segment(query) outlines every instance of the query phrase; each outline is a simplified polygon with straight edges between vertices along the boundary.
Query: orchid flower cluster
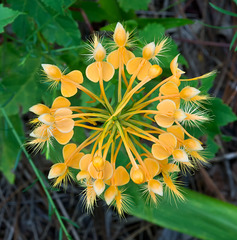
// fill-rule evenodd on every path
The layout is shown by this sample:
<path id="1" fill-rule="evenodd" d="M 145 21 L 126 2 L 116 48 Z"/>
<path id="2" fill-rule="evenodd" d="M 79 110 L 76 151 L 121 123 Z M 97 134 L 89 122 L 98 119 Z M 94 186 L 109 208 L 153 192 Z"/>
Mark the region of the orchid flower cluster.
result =
<path id="1" fill-rule="evenodd" d="M 100 38 L 95 34 L 90 46 L 91 58 L 95 61 L 87 66 L 85 74 L 88 81 L 99 84 L 101 94 L 98 96 L 83 86 L 83 75 L 78 69 L 65 74 L 56 65 L 46 64 L 41 64 L 49 82 L 55 86 L 60 83 L 62 96 L 56 98 L 51 107 L 40 104 L 32 106 L 29 110 L 38 116 L 31 121 L 35 127 L 31 135 L 30 145 L 40 148 L 46 143 L 50 143 L 52 139 L 63 145 L 63 161 L 52 165 L 48 175 L 48 179 L 54 179 L 54 186 L 60 185 L 73 177 L 71 168 L 78 170 L 75 180 L 85 186 L 85 203 L 88 210 L 92 210 L 98 196 L 103 197 L 108 205 L 115 205 L 120 215 L 127 210 L 129 203 L 129 194 L 124 193 L 125 185 L 131 181 L 140 186 L 154 203 L 162 196 L 164 189 L 168 189 L 173 197 L 184 198 L 172 176 L 185 169 L 194 168 L 201 162 L 205 162 L 202 143 L 187 131 L 184 123 L 197 124 L 209 119 L 200 109 L 203 102 L 207 100 L 209 96 L 201 95 L 199 90 L 186 84 L 185 88 L 179 89 L 182 81 L 188 82 L 208 77 L 215 72 L 189 79 L 181 79 L 181 75 L 185 72 L 178 68 L 178 54 L 170 63 L 171 76 L 159 82 L 156 78 L 162 74 L 162 68 L 157 64 L 160 57 L 168 46 L 168 38 L 163 37 L 157 44 L 151 42 L 143 47 L 141 57 L 136 57 L 133 52 L 129 50 L 132 46 L 131 34 L 125 30 L 121 23 L 117 23 L 113 36 L 114 49 L 106 57 L 106 50 L 103 46 Z M 95 102 L 97 107 L 87 106 L 72 106 L 68 98 L 77 94 L 78 90 L 84 92 Z M 117 75 L 117 92 L 116 101 L 107 98 L 104 82 L 108 82 Z M 90 136 L 78 145 L 74 143 L 69 143 L 73 136 L 76 126 L 87 130 Z M 145 85 L 151 81 L 158 83 L 149 91 L 144 93 L 138 101 L 136 94 L 145 90 Z M 123 147 L 127 153 L 126 166 L 122 166 L 122 160 L 117 156 Z M 156 105 L 156 109 L 150 109 L 152 103 Z"/>

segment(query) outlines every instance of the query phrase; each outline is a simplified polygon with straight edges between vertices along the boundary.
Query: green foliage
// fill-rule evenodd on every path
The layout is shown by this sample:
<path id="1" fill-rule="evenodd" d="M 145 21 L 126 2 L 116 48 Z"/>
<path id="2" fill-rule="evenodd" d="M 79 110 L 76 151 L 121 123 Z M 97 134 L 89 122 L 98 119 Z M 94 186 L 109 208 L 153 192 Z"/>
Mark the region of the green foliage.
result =
<path id="1" fill-rule="evenodd" d="M 17 155 L 20 154 L 20 148 L 12 132 L 10 127 L 3 117 L 0 117 L 0 143 L 1 141 L 0 148 L 0 171 L 2 171 L 5 176 L 10 183 L 13 184 L 14 182 L 15 177 L 14 172 L 14 168 L 16 168 L 16 162 L 18 157 L 21 157 Z M 10 119 L 15 128 L 17 132 L 20 136 L 23 136 L 23 128 L 21 120 L 18 114 L 10 117 Z"/>
<path id="2" fill-rule="evenodd" d="M 3 6 L 3 4 L 0 4 L 0 33 L 2 33 L 4 31 L 3 28 L 4 27 L 9 24 L 13 22 L 17 16 L 18 16 L 23 13 L 22 12 L 11 10 L 13 9 L 8 8 Z"/>
<path id="3" fill-rule="evenodd" d="M 133 200 L 137 208 L 131 208 L 130 213 L 138 217 L 159 225 L 168 228 L 194 236 L 200 239 L 219 239 L 217 240 L 235 239 L 237 234 L 237 227 L 235 223 L 237 222 L 237 207 L 233 205 L 226 203 L 186 189 L 181 189 L 184 191 L 186 200 L 183 202 L 180 201 L 174 202 L 171 197 L 170 201 L 162 201 L 158 203 L 158 207 L 152 206 L 145 204 L 146 200 L 134 194 Z M 134 187 L 128 191 L 132 191 L 136 186 L 132 186 Z"/>
<path id="4" fill-rule="evenodd" d="M 22 128 L 22 120 L 19 113 L 24 114 L 28 112 L 29 107 L 37 103 L 42 102 L 50 106 L 55 98 L 60 94 L 59 89 L 47 91 L 49 84 L 39 82 L 43 80 L 40 64 L 49 63 L 58 65 L 62 70 L 66 69 L 71 70 L 80 69 L 84 74 L 87 62 L 82 54 L 88 53 L 84 50 L 85 46 L 81 39 L 81 34 L 78 27 L 78 22 L 84 21 L 80 12 L 72 9 L 79 8 L 84 10 L 90 22 L 97 22 L 99 27 L 104 25 L 100 22 L 105 20 L 110 24 L 100 29 L 105 30 L 113 30 L 117 21 L 124 23 L 129 31 L 136 29 L 137 43 L 138 47 L 142 47 L 144 42 L 157 41 L 163 38 L 167 29 L 173 28 L 193 23 L 193 20 L 177 18 L 163 18 L 157 19 L 136 17 L 135 11 L 147 9 L 150 0 L 141 1 L 137 0 L 102 0 L 96 1 L 52 0 L 26 0 L 22 1 L 8 0 L 9 8 L 0 4 L 0 33 L 5 25 L 11 23 L 14 34 L 4 33 L 4 41 L 0 48 L 1 64 L 0 73 L 1 77 L 0 84 L 0 104 L 4 109 L 13 125 L 16 132 L 23 142 L 24 134 Z M 236 207 L 184 189 L 187 198 L 186 202 L 171 205 L 167 202 L 161 202 L 157 208 L 144 204 L 145 199 L 138 197 L 135 192 L 132 197 L 136 207 L 132 208 L 130 213 L 159 225 L 205 239 L 234 239 L 237 233 L 236 223 Z M 6 120 L 0 112 L 0 169 L 12 184 L 14 180 L 14 170 L 21 154 L 21 149 L 29 157 L 22 144 L 19 145 L 19 141 Z M 219 99 L 211 99 L 206 108 L 210 110 L 211 120 L 205 128 L 196 129 L 200 136 L 207 135 L 208 150 L 214 155 L 218 148 L 213 138 L 218 134 L 222 134 L 219 128 L 237 119 L 232 110 Z M 169 50 L 166 54 L 166 58 L 160 58 L 165 75 L 170 74 L 169 63 L 178 53 L 177 46 L 174 41 L 169 40 Z M 55 140 L 49 150 L 43 152 L 50 161 L 55 162 L 62 160 L 61 147 Z M 70 98 L 72 104 L 88 105 L 87 101 L 92 100 L 84 94 L 79 94 L 75 97 Z M 201 80 L 201 90 L 205 95 L 213 85 L 214 76 Z M 71 141 L 80 144 L 86 137 L 84 129 L 76 128 L 76 133 Z M 99 89 L 85 78 L 83 85 L 99 96 Z M 109 98 L 115 95 L 114 88 L 116 83 L 112 81 L 105 85 Z M 148 83 L 147 90 L 152 89 L 161 79 Z M 123 153 L 124 149 L 118 154 L 125 165 L 126 159 Z M 55 206 L 47 194 L 52 212 L 55 212 Z M 74 224 L 68 219 L 64 219 L 56 212 L 58 219 Z M 179 63 L 187 65 L 186 60 L 180 55 Z M 36 169 L 37 177 L 42 185 L 42 179 Z M 59 238 L 63 238 L 61 230 Z M 221 10 L 217 6 L 215 10 Z M 237 39 L 235 35 L 233 42 Z M 96 102 L 89 105 L 94 106 Z"/>
<path id="5" fill-rule="evenodd" d="M 120 6 L 124 11 L 128 12 L 130 10 L 147 10 L 148 8 L 148 6 L 151 1 L 152 0 L 144 0 L 142 1 L 138 0 L 118 0 Z"/>

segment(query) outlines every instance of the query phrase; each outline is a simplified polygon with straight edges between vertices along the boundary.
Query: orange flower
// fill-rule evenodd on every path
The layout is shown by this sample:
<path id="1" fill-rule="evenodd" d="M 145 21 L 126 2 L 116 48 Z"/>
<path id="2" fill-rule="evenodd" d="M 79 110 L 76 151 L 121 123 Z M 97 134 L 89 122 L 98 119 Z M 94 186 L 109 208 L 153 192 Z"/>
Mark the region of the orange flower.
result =
<path id="1" fill-rule="evenodd" d="M 45 142 L 49 140 L 52 135 L 60 144 L 65 144 L 69 142 L 73 135 L 74 122 L 71 118 L 72 112 L 69 108 L 71 104 L 70 101 L 63 97 L 59 97 L 54 100 L 51 109 L 46 106 L 42 104 L 38 104 L 31 107 L 30 111 L 40 116 L 32 122 L 37 123 L 38 126 L 31 134 L 32 137 L 37 138 L 31 143 L 41 142 Z"/>
<path id="2" fill-rule="evenodd" d="M 71 177 L 69 170 L 69 167 L 71 167 L 75 169 L 79 169 L 79 163 L 81 159 L 84 155 L 84 153 L 77 152 L 76 149 L 76 144 L 68 144 L 63 147 L 63 154 L 64 162 L 62 163 L 57 163 L 52 166 L 48 175 L 48 179 L 51 179 L 56 178 L 54 185 L 55 186 L 60 185 L 63 181 L 66 185 L 68 179 Z"/>
<path id="3" fill-rule="evenodd" d="M 83 83 L 83 76 L 81 72 L 77 70 L 72 71 L 69 73 L 65 75 L 63 74 L 57 66 L 49 64 L 42 64 L 44 71 L 47 75 L 48 79 L 56 84 L 59 84 L 57 83 L 61 82 L 61 92 L 64 97 L 69 97 L 74 96 L 77 92 L 77 85 Z"/>
<path id="4" fill-rule="evenodd" d="M 152 147 L 152 153 L 155 158 L 159 160 L 163 160 L 171 156 L 172 155 L 175 161 L 180 162 L 189 162 L 188 156 L 184 150 L 182 149 L 176 148 L 177 146 L 177 140 L 175 136 L 171 133 L 164 133 L 159 135 L 159 143 L 153 144 Z"/>
<path id="5" fill-rule="evenodd" d="M 135 55 L 130 51 L 125 48 L 125 47 L 128 43 L 129 37 L 129 32 L 126 32 L 122 25 L 119 23 L 117 23 L 113 36 L 113 38 L 118 48 L 118 49 L 113 51 L 108 55 L 107 60 L 108 62 L 112 64 L 115 69 L 118 69 L 120 61 L 122 65 L 126 65 L 129 60 L 135 57 Z"/>
<path id="6" fill-rule="evenodd" d="M 155 120 L 159 126 L 160 125 L 162 127 L 167 128 L 173 125 L 174 122 L 177 121 L 181 122 L 182 121 L 186 118 L 186 114 L 180 109 L 178 109 L 174 101 L 167 99 L 165 100 L 164 100 L 160 103 L 157 106 L 158 112 L 155 116 Z"/>
<path id="7" fill-rule="evenodd" d="M 103 62 L 104 59 L 106 55 L 106 52 L 104 48 L 101 44 L 102 43 L 98 43 L 93 52 L 93 56 L 96 61 L 88 66 L 86 69 L 86 74 L 87 78 L 93 82 L 97 82 L 100 80 L 108 81 L 113 77 L 114 73 L 114 69 L 111 63 L 105 62 Z"/>

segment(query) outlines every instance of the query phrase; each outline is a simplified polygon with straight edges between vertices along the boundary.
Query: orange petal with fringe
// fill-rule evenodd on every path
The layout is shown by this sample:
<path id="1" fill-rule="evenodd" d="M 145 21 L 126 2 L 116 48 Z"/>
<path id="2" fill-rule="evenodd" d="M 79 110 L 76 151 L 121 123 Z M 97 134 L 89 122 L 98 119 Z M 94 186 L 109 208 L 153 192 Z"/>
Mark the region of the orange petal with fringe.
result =
<path id="1" fill-rule="evenodd" d="M 67 168 L 66 164 L 64 163 L 57 163 L 52 166 L 48 175 L 48 179 L 56 178 L 57 177 L 61 176 L 66 172 Z"/>

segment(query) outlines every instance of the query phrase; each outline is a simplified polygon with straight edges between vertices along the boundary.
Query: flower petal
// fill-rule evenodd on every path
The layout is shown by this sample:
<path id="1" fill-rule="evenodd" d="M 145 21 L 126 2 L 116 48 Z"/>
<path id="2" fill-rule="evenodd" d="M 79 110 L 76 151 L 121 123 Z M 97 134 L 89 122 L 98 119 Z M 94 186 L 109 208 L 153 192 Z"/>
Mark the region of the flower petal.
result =
<path id="1" fill-rule="evenodd" d="M 148 75 L 149 77 L 149 70 L 152 65 L 149 61 L 145 61 L 144 65 L 142 66 L 137 76 L 138 80 L 143 81 L 141 80 L 145 80 L 145 77 L 146 79 Z"/>
<path id="2" fill-rule="evenodd" d="M 73 130 L 67 133 L 63 133 L 59 131 L 56 129 L 54 129 L 53 134 L 54 138 L 61 144 L 64 145 L 68 143 L 71 139 L 73 136 L 74 132 Z"/>
<path id="3" fill-rule="evenodd" d="M 98 179 L 94 181 L 96 182 L 93 183 L 93 187 L 98 197 L 99 196 L 103 193 L 103 192 L 105 188 L 105 184 L 102 179 Z"/>
<path id="4" fill-rule="evenodd" d="M 88 171 L 89 164 L 92 162 L 92 156 L 91 154 L 88 154 L 84 155 L 81 159 L 79 164 L 79 168 L 83 171 Z"/>
<path id="5" fill-rule="evenodd" d="M 160 87 L 160 93 L 161 93 L 166 96 L 166 95 L 170 95 L 179 94 L 179 90 L 177 85 L 174 82 L 170 81 Z M 173 97 L 169 98 L 169 99 L 175 102 L 177 108 L 179 108 L 180 104 L 180 97 Z"/>
<path id="6" fill-rule="evenodd" d="M 156 176 L 159 172 L 160 168 L 158 161 L 157 161 L 154 159 L 150 158 L 146 158 L 145 160 L 144 158 L 144 163 L 151 177 L 152 178 Z"/>
<path id="7" fill-rule="evenodd" d="M 54 101 L 52 105 L 52 108 L 65 108 L 70 107 L 71 104 L 69 100 L 61 96 L 57 97 Z"/>
<path id="8" fill-rule="evenodd" d="M 59 131 L 63 133 L 67 133 L 71 132 L 74 127 L 74 122 L 73 120 L 69 118 L 67 118 L 57 121 L 55 121 L 55 126 Z"/>
<path id="9" fill-rule="evenodd" d="M 38 119 L 39 121 L 47 125 L 52 125 L 54 123 L 55 119 L 51 114 L 46 113 L 41 115 L 40 115 Z"/>
<path id="10" fill-rule="evenodd" d="M 112 177 L 113 173 L 113 168 L 110 162 L 106 161 L 105 160 L 105 165 L 103 171 L 103 179 L 106 180 L 110 179 Z"/>
<path id="11" fill-rule="evenodd" d="M 162 113 L 169 113 L 171 114 L 175 112 L 176 108 L 176 103 L 175 105 L 174 101 L 167 99 L 165 100 L 164 100 L 157 105 L 158 112 L 159 110 Z"/>
<path id="12" fill-rule="evenodd" d="M 108 81 L 114 76 L 114 68 L 112 64 L 107 62 L 102 62 L 102 76 L 103 80 L 107 82 Z"/>
<path id="13" fill-rule="evenodd" d="M 86 68 L 86 75 L 88 79 L 94 82 L 98 82 L 99 80 L 99 73 L 98 69 L 97 62 L 95 62 L 91 64 Z"/>
<path id="14" fill-rule="evenodd" d="M 166 146 L 172 149 L 176 148 L 177 144 L 177 140 L 175 136 L 171 133 L 164 133 L 159 135 L 159 140 Z"/>
<path id="15" fill-rule="evenodd" d="M 167 158 L 172 154 L 164 148 L 164 147 L 159 144 L 153 144 L 152 147 L 152 153 L 155 158 L 159 160 L 163 160 Z"/>
<path id="16" fill-rule="evenodd" d="M 61 176 L 66 172 L 67 168 L 66 164 L 64 163 L 57 163 L 52 166 L 48 175 L 48 179 L 56 178 L 57 177 Z"/>
<path id="17" fill-rule="evenodd" d="M 111 203 L 114 199 L 116 195 L 118 190 L 116 186 L 111 186 L 105 191 L 104 196 L 105 200 L 108 206 L 109 205 L 111 204 Z"/>
<path id="18" fill-rule="evenodd" d="M 41 115 L 45 113 L 50 113 L 50 109 L 46 106 L 42 104 L 38 104 L 33 106 L 28 110 L 38 115 Z"/>
<path id="19" fill-rule="evenodd" d="M 67 166 L 71 167 L 75 169 L 79 169 L 79 164 L 81 159 L 84 155 L 84 153 L 80 152 L 77 153 L 71 158 L 67 164 Z"/>
<path id="20" fill-rule="evenodd" d="M 143 59 L 144 58 L 137 57 L 135 58 L 134 58 L 128 61 L 126 67 L 129 74 L 133 74 L 137 69 L 139 65 Z"/>
<path id="21" fill-rule="evenodd" d="M 189 162 L 188 156 L 186 152 L 184 150 L 180 149 L 175 149 L 177 150 L 174 150 L 172 155 L 173 155 L 174 160 L 180 162 Z"/>
<path id="22" fill-rule="evenodd" d="M 73 83 L 67 82 L 64 80 L 62 80 L 61 83 L 61 92 L 64 97 L 69 97 L 74 96 L 77 92 L 77 88 Z"/>
<path id="23" fill-rule="evenodd" d="M 41 66 L 43 67 L 44 71 L 50 79 L 54 79 L 59 80 L 61 78 L 62 74 L 60 70 L 57 66 L 49 64 L 42 64 Z"/>
<path id="24" fill-rule="evenodd" d="M 107 60 L 108 62 L 112 64 L 115 69 L 117 69 L 119 66 L 119 50 L 116 50 L 112 52 L 108 55 Z"/>
<path id="25" fill-rule="evenodd" d="M 83 77 L 82 73 L 78 70 L 73 70 L 75 71 L 72 71 L 66 75 L 64 76 L 67 78 L 72 81 L 76 83 L 81 84 L 83 83 Z"/>
<path id="26" fill-rule="evenodd" d="M 128 183 L 130 179 L 130 177 L 128 173 L 124 167 L 120 166 L 119 167 L 115 169 L 113 177 L 114 181 L 114 185 L 116 186 L 120 186 L 124 185 Z"/>
<path id="27" fill-rule="evenodd" d="M 152 178 L 149 182 L 148 180 L 148 189 L 157 194 L 161 196 L 163 196 L 163 187 L 161 182 L 157 180 L 153 179 Z"/>
<path id="28" fill-rule="evenodd" d="M 154 117 L 157 124 L 162 127 L 167 128 L 172 126 L 174 122 L 175 118 L 174 120 L 174 117 L 164 116 L 166 115 L 160 114 L 156 114 L 158 115 L 154 115 L 156 116 Z"/>
<path id="29" fill-rule="evenodd" d="M 60 108 L 56 110 L 54 114 L 55 117 L 59 117 L 68 116 L 72 114 L 72 111 L 70 109 L 66 108 Z"/>
<path id="30" fill-rule="evenodd" d="M 75 145 L 77 144 L 72 143 L 65 145 L 63 148 L 63 155 L 64 161 L 65 163 L 70 156 L 71 158 L 72 153 L 76 150 L 77 146 Z"/>
<path id="31" fill-rule="evenodd" d="M 130 51 L 125 48 L 124 49 L 122 53 L 123 55 L 123 62 L 126 66 L 128 62 L 130 59 L 136 58 L 135 57 L 135 55 Z"/>

